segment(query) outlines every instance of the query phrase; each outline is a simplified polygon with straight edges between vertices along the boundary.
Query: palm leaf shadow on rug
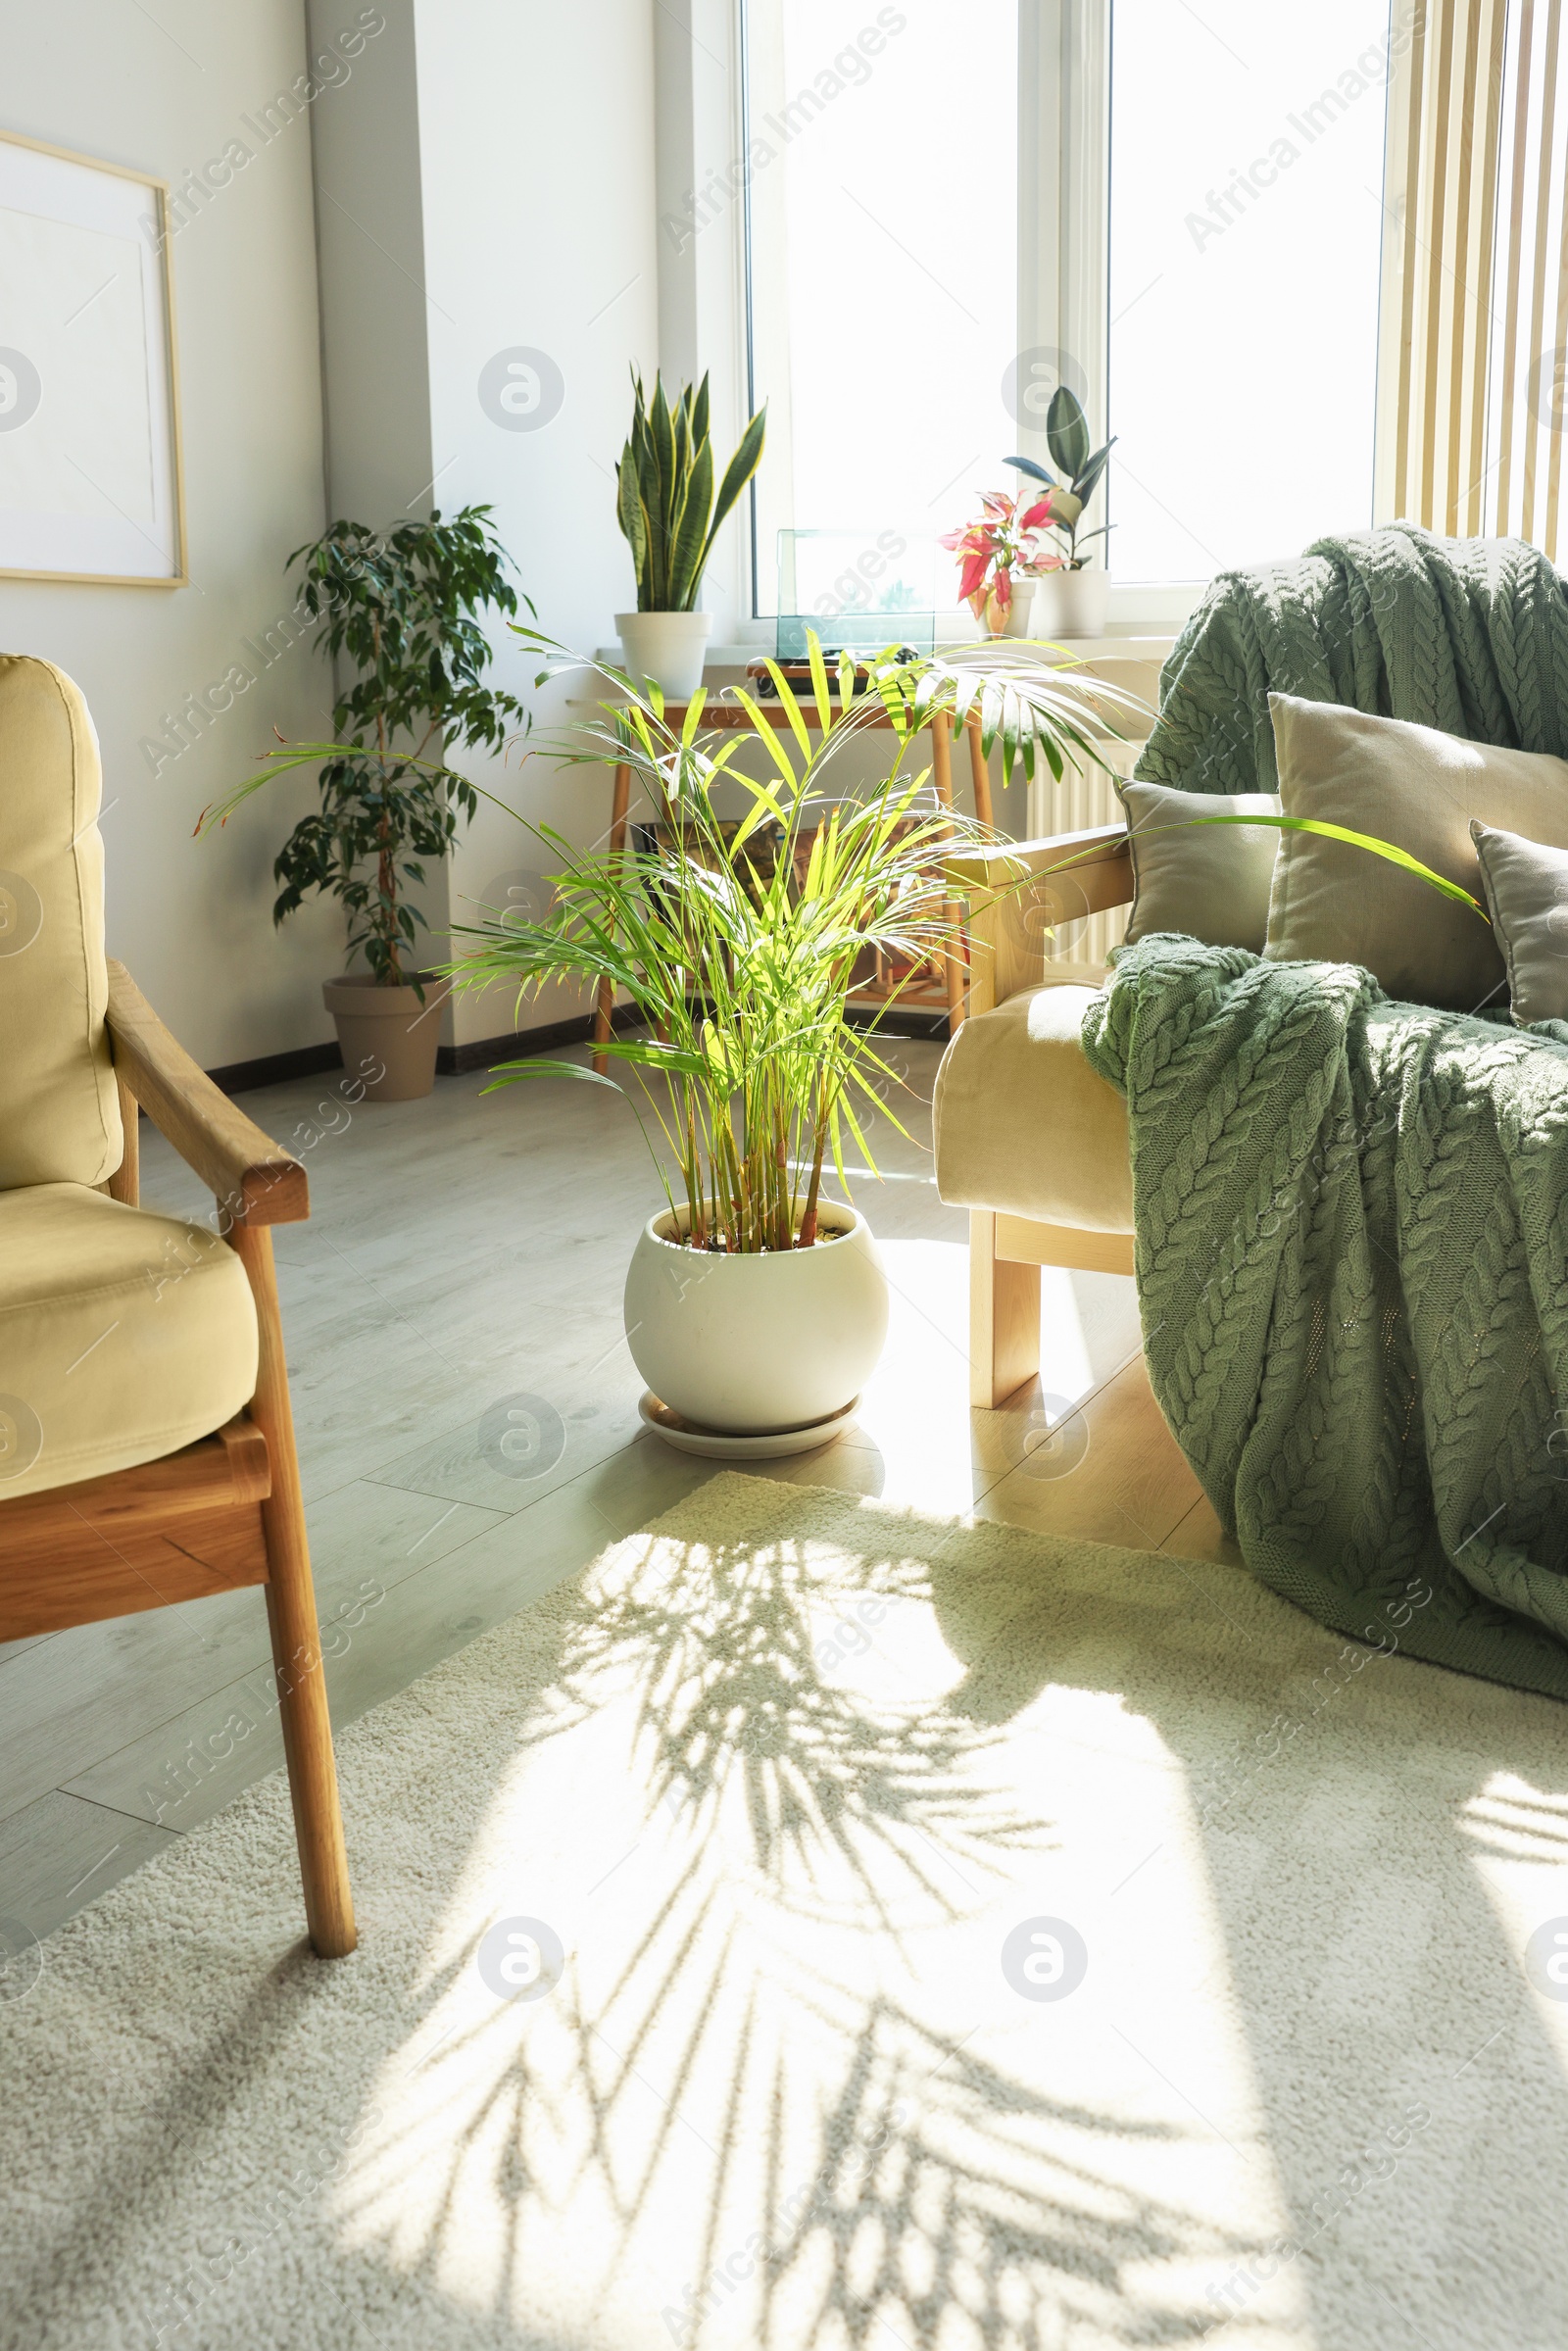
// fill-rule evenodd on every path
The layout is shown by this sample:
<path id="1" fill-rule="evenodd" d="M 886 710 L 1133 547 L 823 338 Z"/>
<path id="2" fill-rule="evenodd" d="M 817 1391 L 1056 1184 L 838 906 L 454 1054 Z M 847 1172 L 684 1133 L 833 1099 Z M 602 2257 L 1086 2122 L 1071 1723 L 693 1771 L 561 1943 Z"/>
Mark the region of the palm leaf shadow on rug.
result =
<path id="1" fill-rule="evenodd" d="M 270 1779 L 61 1930 L 35 1986 L 4 2009 L 3 2339 L 43 2351 L 80 2345 L 497 2346 L 598 2351 L 753 2344 L 1029 2351 L 1212 2340 L 1232 2351 L 1547 2343 L 1568 2333 L 1568 2291 L 1546 2252 L 1568 2181 L 1568 2016 L 1543 1955 L 1568 1913 L 1568 1749 L 1560 1707 L 1334 1639 L 1235 1570 L 898 1513 L 840 1494 L 724 1475 L 345 1733 L 340 1758 L 364 1942 L 352 1961 L 324 1967 L 300 1949 L 286 1788 Z"/>

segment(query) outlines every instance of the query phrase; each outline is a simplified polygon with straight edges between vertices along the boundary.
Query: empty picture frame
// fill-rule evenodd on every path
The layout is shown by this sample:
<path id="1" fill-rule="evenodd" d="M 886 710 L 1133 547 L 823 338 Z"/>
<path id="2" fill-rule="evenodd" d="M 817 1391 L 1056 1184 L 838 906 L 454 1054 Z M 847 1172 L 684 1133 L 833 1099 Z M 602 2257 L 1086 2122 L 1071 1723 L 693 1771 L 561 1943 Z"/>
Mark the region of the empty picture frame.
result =
<path id="1" fill-rule="evenodd" d="M 186 585 L 173 312 L 164 182 L 0 130 L 0 576 L 86 580 L 130 585 Z"/>

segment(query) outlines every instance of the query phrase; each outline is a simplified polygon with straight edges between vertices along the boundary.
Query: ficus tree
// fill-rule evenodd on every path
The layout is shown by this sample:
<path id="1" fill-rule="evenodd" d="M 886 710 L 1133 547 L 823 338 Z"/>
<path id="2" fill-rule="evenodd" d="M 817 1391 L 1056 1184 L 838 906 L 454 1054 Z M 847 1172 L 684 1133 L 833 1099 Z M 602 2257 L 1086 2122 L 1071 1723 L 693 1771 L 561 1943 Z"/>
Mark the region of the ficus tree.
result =
<path id="1" fill-rule="evenodd" d="M 350 958 L 362 952 L 377 984 L 422 986 L 412 961 L 422 914 L 408 893 L 425 880 L 425 861 L 447 856 L 462 818 L 477 810 L 476 787 L 447 761 L 454 751 L 500 747 L 527 713 L 517 698 L 486 681 L 492 649 L 479 616 L 490 608 L 514 616 L 519 601 L 488 506 L 468 506 L 447 520 L 439 514 L 381 532 L 343 518 L 287 560 L 302 572 L 301 604 L 318 625 L 315 650 L 354 674 L 336 695 L 330 742 L 287 743 L 266 756 L 259 770 L 204 812 L 196 830 L 208 833 L 276 774 L 318 762 L 319 807 L 298 822 L 273 863 L 274 877 L 283 885 L 272 911 L 278 924 L 314 894 L 335 895 L 348 916 Z"/>

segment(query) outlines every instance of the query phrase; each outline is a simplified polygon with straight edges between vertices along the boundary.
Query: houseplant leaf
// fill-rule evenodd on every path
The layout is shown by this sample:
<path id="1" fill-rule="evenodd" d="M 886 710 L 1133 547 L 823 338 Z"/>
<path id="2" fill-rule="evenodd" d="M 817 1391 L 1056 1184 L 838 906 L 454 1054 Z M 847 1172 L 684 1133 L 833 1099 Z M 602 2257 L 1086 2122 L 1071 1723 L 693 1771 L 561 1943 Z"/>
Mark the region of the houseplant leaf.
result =
<path id="1" fill-rule="evenodd" d="M 1090 458 L 1091 444 L 1085 413 L 1076 395 L 1064 384 L 1058 384 L 1049 406 L 1046 430 L 1051 455 L 1068 481 L 1074 482 Z"/>

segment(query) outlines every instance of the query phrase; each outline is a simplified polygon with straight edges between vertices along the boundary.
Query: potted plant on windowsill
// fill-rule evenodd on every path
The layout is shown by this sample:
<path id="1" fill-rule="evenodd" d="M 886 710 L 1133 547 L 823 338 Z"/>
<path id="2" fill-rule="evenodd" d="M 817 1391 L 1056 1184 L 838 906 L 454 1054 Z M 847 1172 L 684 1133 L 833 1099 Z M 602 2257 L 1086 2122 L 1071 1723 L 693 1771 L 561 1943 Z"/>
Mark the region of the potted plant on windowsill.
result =
<path id="1" fill-rule="evenodd" d="M 784 1451 L 826 1443 L 853 1408 L 886 1335 L 886 1287 L 864 1216 L 848 1200 L 845 1143 L 874 1174 L 864 1113 L 899 1085 L 880 1046 L 890 1003 L 858 1026 L 849 1018 L 857 972 L 869 949 L 909 974 L 959 950 L 959 923 L 942 870 L 955 840 L 990 840 L 987 829 L 943 809 L 913 759 L 923 724 L 939 710 L 957 723 L 978 708 L 985 747 L 1001 736 L 1004 768 L 1102 759 L 1094 739 L 1129 698 L 1096 681 L 995 660 L 877 657 L 860 670 L 844 655 L 831 681 L 814 634 L 808 641 L 816 740 L 778 663 L 767 664 L 775 695 L 765 708 L 736 690 L 773 772 L 754 781 L 735 763 L 749 734 L 701 728 L 701 691 L 677 735 L 665 722 L 660 695 L 602 705 L 602 717 L 572 731 L 553 755 L 574 764 L 628 760 L 657 816 L 624 852 L 577 848 L 548 828 L 529 826 L 554 859 L 555 906 L 544 921 L 519 930 L 501 918 L 460 928 L 468 943 L 450 970 L 462 988 L 511 983 L 521 999 L 551 981 L 611 985 L 632 1002 L 648 1033 L 613 1036 L 602 1049 L 636 1080 L 666 1202 L 638 1240 L 624 1294 L 627 1344 L 649 1390 L 643 1414 L 671 1441 L 709 1451 Z M 836 799 L 828 786 L 841 752 L 886 712 L 896 750 L 890 774 L 856 798 Z M 557 1076 L 624 1090 L 579 1062 L 530 1056 L 495 1069 L 492 1088 Z M 578 656 L 522 630 L 555 666 L 582 667 Z M 715 811 L 717 787 L 739 819 Z M 846 1198 L 823 1190 L 831 1166 Z"/>
<path id="2" fill-rule="evenodd" d="M 636 574 L 637 611 L 614 615 L 631 679 L 651 682 L 671 698 L 683 700 L 699 687 L 712 616 L 696 610 L 703 577 L 719 530 L 760 461 L 765 433 L 765 409 L 751 417 L 714 497 L 708 375 L 698 387 L 684 386 L 671 410 L 657 372 L 652 403 L 646 403 L 641 378 L 633 375 L 635 400 L 632 429 L 617 469 L 617 520 L 632 552 Z"/>
<path id="3" fill-rule="evenodd" d="M 1036 555 L 1033 623 L 1036 633 L 1054 639 L 1098 637 L 1103 633 L 1108 607 L 1109 577 L 1105 570 L 1093 568 L 1083 550 L 1094 540 L 1108 535 L 1108 523 L 1080 536 L 1079 525 L 1088 503 L 1103 477 L 1114 437 L 1096 452 L 1093 448 L 1083 405 L 1066 385 L 1059 385 L 1052 397 L 1046 426 L 1048 447 L 1060 474 L 1060 480 L 1032 459 L 1015 456 L 1006 462 L 1044 489 L 1042 528 L 1052 536 Z"/>
<path id="4" fill-rule="evenodd" d="M 1051 514 L 1050 502 L 1029 492 L 1015 497 L 1002 490 L 982 493 L 980 517 L 942 536 L 937 543 L 956 553 L 960 566 L 959 596 L 992 637 L 1027 638 L 1031 631 L 1036 570 L 1049 552 L 1042 534 Z"/>
<path id="5" fill-rule="evenodd" d="M 510 562 L 482 506 L 378 532 L 345 519 L 288 559 L 304 568 L 299 604 L 319 625 L 315 648 L 331 660 L 343 655 L 359 673 L 333 706 L 333 741 L 288 745 L 267 755 L 261 769 L 202 814 L 198 834 L 221 825 L 245 800 L 281 772 L 319 762 L 320 808 L 298 823 L 273 864 L 283 886 L 272 910 L 278 924 L 312 894 L 335 895 L 348 914 L 348 958 L 363 951 L 368 969 L 322 983 L 346 1067 L 366 1079 L 367 1100 L 395 1102 L 431 1093 L 440 1025 L 414 953 L 423 916 L 407 892 L 425 881 L 424 860 L 447 857 L 461 814 L 472 817 L 478 802 L 473 785 L 431 751 L 500 747 L 524 709 L 515 697 L 484 682 L 492 649 L 476 615 L 490 606 L 514 615 L 518 597 L 505 574 Z"/>

